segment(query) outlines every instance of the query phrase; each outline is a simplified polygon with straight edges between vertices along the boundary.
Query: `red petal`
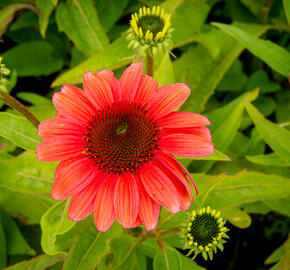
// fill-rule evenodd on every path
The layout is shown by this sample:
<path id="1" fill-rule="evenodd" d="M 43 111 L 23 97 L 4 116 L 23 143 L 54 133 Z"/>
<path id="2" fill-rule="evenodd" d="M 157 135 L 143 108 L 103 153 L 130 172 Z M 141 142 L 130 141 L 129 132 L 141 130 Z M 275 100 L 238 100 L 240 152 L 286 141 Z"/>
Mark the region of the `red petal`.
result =
<path id="1" fill-rule="evenodd" d="M 175 133 L 176 131 L 173 132 L 168 129 L 162 129 L 159 133 L 160 138 L 159 145 L 159 149 L 164 152 L 169 153 L 176 155 L 190 157 L 199 157 L 208 156 L 214 153 L 214 146 L 211 142 L 211 140 L 209 137 L 211 134 L 203 131 L 194 131 L 194 134 L 187 134 L 192 132 Z"/>
<path id="2" fill-rule="evenodd" d="M 95 201 L 94 212 L 94 221 L 96 226 L 99 231 L 104 232 L 108 230 L 111 226 L 116 218 L 115 216 L 113 203 L 114 199 L 114 193 L 117 177 L 113 175 L 109 175 L 108 177 L 99 188 Z"/>
<path id="3" fill-rule="evenodd" d="M 210 125 L 210 122 L 205 116 L 198 114 L 190 112 L 172 112 L 158 120 L 158 123 L 161 127 L 166 128 L 178 128 L 193 127 L 197 127 L 201 126 Z"/>
<path id="4" fill-rule="evenodd" d="M 148 108 L 155 117 L 160 118 L 166 115 L 175 110 L 183 104 L 190 94 L 190 90 L 187 85 L 186 85 L 182 83 L 179 83 L 175 84 L 169 85 L 159 88 L 159 89 L 154 97 L 150 100 L 148 104 Z"/>
<path id="5" fill-rule="evenodd" d="M 156 158 L 175 175 L 186 188 L 191 197 L 192 201 L 193 199 L 193 194 L 192 189 L 188 181 L 185 173 L 178 163 L 176 159 L 170 155 L 164 153 L 160 151 L 159 150 L 156 154 Z"/>
<path id="6" fill-rule="evenodd" d="M 131 228 L 140 227 L 138 226 L 142 225 L 142 221 L 138 215 L 134 223 L 133 223 L 127 228 Z"/>
<path id="7" fill-rule="evenodd" d="M 139 86 L 135 96 L 134 101 L 135 102 L 142 105 L 146 104 L 156 93 L 158 88 L 158 84 L 157 80 L 156 80 L 151 77 L 147 75 L 141 75 L 141 78 Z"/>
<path id="8" fill-rule="evenodd" d="M 139 177 L 137 175 L 136 179 L 138 186 L 140 201 L 139 213 L 140 217 L 144 224 L 147 231 L 150 231 L 155 229 L 157 225 L 159 216 L 160 208 L 159 204 L 156 203 L 149 195 L 144 188 Z"/>
<path id="9" fill-rule="evenodd" d="M 87 96 L 90 101 L 97 109 L 101 109 L 113 103 L 114 100 L 112 90 L 110 85 L 107 81 L 108 77 L 104 77 L 104 73 L 97 72 L 99 73 L 86 72 L 84 75 L 83 80 L 83 84 L 85 91 L 86 96 Z"/>
<path id="10" fill-rule="evenodd" d="M 128 174 L 120 175 L 117 181 L 114 194 L 114 204 L 115 214 L 117 219 L 121 225 L 125 228 L 129 228 L 134 222 L 136 220 L 139 208 L 139 200 L 138 187 L 136 182 L 134 178 L 131 173 L 126 173 Z"/>
<path id="11" fill-rule="evenodd" d="M 109 85 L 112 91 L 113 97 L 114 97 L 114 101 L 120 101 L 121 99 L 121 90 L 119 82 L 115 77 L 113 72 L 108 70 L 104 70 L 99 72 L 98 72 L 106 81 Z"/>
<path id="12" fill-rule="evenodd" d="M 86 126 L 91 120 L 94 115 L 94 111 L 92 108 L 92 106 L 85 96 L 82 90 L 76 87 L 68 85 L 64 85 L 61 92 L 55 93 L 53 97 L 53 102 L 59 113 L 66 118 L 73 121 L 77 121 L 78 123 Z"/>
<path id="13" fill-rule="evenodd" d="M 39 144 L 36 150 L 36 153 L 39 160 L 44 161 L 54 161 L 65 160 L 73 158 L 80 155 L 85 149 L 84 141 L 79 138 L 80 137 L 74 136 L 69 136 L 64 135 L 62 136 L 57 136 L 49 138 Z"/>
<path id="14" fill-rule="evenodd" d="M 158 203 L 169 210 L 171 212 L 175 214 L 180 210 L 180 203 L 177 191 L 174 185 L 168 177 L 162 170 L 156 160 L 151 160 L 153 161 L 147 163 L 143 165 L 139 172 L 140 178 L 143 185 L 148 194 Z"/>
<path id="15" fill-rule="evenodd" d="M 180 203 L 180 208 L 185 211 L 188 210 L 191 204 L 191 199 L 185 186 L 176 176 L 172 171 L 169 166 L 165 166 L 161 161 L 157 160 L 158 167 L 162 170 L 165 175 L 170 179 L 171 183 L 173 183 L 176 189 Z M 190 190 L 190 185 L 189 188 Z"/>
<path id="16" fill-rule="evenodd" d="M 68 135 L 78 136 L 81 138 L 85 132 L 86 129 L 82 126 L 76 123 L 66 119 L 50 119 L 41 123 L 38 127 L 38 135 L 44 139 L 56 136 L 65 135 L 70 134 Z"/>
<path id="17" fill-rule="evenodd" d="M 53 183 L 51 195 L 56 200 L 62 200 L 70 197 L 76 194 L 85 188 L 92 180 L 96 176 L 97 168 L 93 161 L 88 156 L 84 156 L 81 158 L 79 157 L 75 159 L 63 161 L 57 166 L 55 173 L 55 182 Z"/>
<path id="18" fill-rule="evenodd" d="M 120 83 L 122 96 L 122 100 L 125 101 L 130 102 L 134 101 L 134 98 L 138 88 L 141 77 L 141 75 L 143 67 L 142 63 L 133 63 L 126 69 L 120 79 Z"/>
<path id="19" fill-rule="evenodd" d="M 197 196 L 198 194 L 198 190 L 194 181 L 191 175 L 188 171 L 179 161 L 174 158 L 175 160 L 183 170 L 186 174 L 190 180 L 195 190 L 196 194 Z"/>
<path id="20" fill-rule="evenodd" d="M 96 175 L 94 179 L 84 189 L 77 194 L 72 197 L 68 211 L 68 216 L 71 220 L 76 221 L 82 220 L 83 219 L 90 215 L 94 210 L 95 199 L 99 188 L 100 186 L 104 181 L 106 177 L 100 170 Z"/>

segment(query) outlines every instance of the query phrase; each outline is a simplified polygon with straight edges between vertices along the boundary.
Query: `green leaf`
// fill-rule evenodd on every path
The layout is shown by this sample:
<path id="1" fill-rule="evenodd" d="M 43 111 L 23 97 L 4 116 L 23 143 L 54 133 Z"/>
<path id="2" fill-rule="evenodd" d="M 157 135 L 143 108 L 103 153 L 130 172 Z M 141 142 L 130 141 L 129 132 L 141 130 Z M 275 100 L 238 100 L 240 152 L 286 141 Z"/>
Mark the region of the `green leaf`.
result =
<path id="1" fill-rule="evenodd" d="M 244 111 L 244 101 L 247 100 L 253 101 L 258 95 L 258 90 L 254 90 L 256 91 L 249 92 L 241 96 L 235 100 L 228 104 L 222 108 L 216 110 L 207 115 L 212 124 L 212 136 L 214 145 L 219 149 L 224 152 L 226 151 L 234 139 L 239 129 Z M 207 172 L 211 168 L 214 163 L 213 160 L 202 164 L 203 163 L 198 162 L 193 165 L 197 172 Z"/>
<path id="2" fill-rule="evenodd" d="M 171 61 L 168 53 L 166 53 L 162 59 L 160 64 L 154 74 L 154 78 L 158 81 L 158 87 L 161 87 L 165 85 L 173 84 L 174 82 L 174 75 L 172 63 Z"/>
<path id="3" fill-rule="evenodd" d="M 288 24 L 290 28 L 290 4 L 289 0 L 283 0 L 284 9 L 285 13 L 288 23 Z"/>
<path id="4" fill-rule="evenodd" d="M 42 216 L 52 204 L 52 200 L 48 197 L 37 195 L 31 196 L 31 194 L 27 194 L 16 190 L 12 190 L 5 188 L 0 187 L 0 202 L 1 208 L 14 217 L 20 220 L 25 224 L 39 224 Z"/>
<path id="5" fill-rule="evenodd" d="M 18 146 L 24 149 L 35 151 L 36 148 L 41 141 L 40 137 L 37 134 L 37 130 L 26 118 L 9 113 L 5 112 L 0 112 L 0 136 L 1 136 L 9 140 Z"/>
<path id="6" fill-rule="evenodd" d="M 4 187 L 9 189 L 13 191 L 24 193 L 28 195 L 39 195 L 46 196 L 50 197 L 50 192 L 54 177 L 54 173 L 56 165 L 56 162 L 44 162 L 38 161 L 35 153 L 26 153 L 8 160 L 0 160 L 0 187 Z"/>
<path id="7" fill-rule="evenodd" d="M 20 92 L 16 94 L 18 98 L 20 98 L 25 101 L 28 102 L 33 105 L 50 105 L 52 104 L 51 100 L 40 95 L 32 92 Z"/>
<path id="8" fill-rule="evenodd" d="M 263 95 L 260 95 L 253 103 L 253 104 L 264 116 L 265 117 L 269 116 L 275 111 L 276 107 L 276 102 L 274 98 Z M 241 130 L 244 130 L 251 126 L 252 122 L 248 115 L 246 114 L 244 114 L 243 119 L 241 126 Z"/>
<path id="9" fill-rule="evenodd" d="M 175 79 L 176 82 L 182 82 L 187 84 L 191 89 L 191 94 L 190 96 L 182 107 L 182 110 L 191 111 L 199 113 L 203 111 L 208 98 L 213 94 L 215 89 L 227 71 L 228 71 L 232 64 L 244 49 L 245 47 L 226 35 L 221 33 L 220 41 L 221 51 L 217 58 L 213 58 L 211 55 L 206 49 L 200 45 L 194 47 L 190 47 L 187 52 L 183 53 L 174 63 Z M 242 23 L 238 23 L 239 26 L 255 36 L 259 36 L 265 32 L 269 27 L 255 24 Z M 213 46 L 216 46 L 216 38 L 208 41 L 213 43 Z"/>
<path id="10" fill-rule="evenodd" d="M 278 262 L 275 266 L 270 269 L 284 270 L 289 269 L 290 263 L 290 236 L 288 236 L 288 239 L 277 249 L 265 260 L 265 264 L 271 264 L 277 262 Z"/>
<path id="11" fill-rule="evenodd" d="M 105 47 L 109 42 L 109 41 L 100 23 L 93 1 L 89 0 L 69 0 L 69 1 L 60 3 L 57 9 L 56 14 L 56 21 L 58 25 L 59 30 L 64 32 L 85 55 L 91 56 L 100 51 L 103 51 Z"/>
<path id="12" fill-rule="evenodd" d="M 290 132 L 287 130 L 279 126 L 264 118 L 262 114 L 252 105 L 248 102 L 244 102 L 249 115 L 253 121 L 260 135 L 263 139 L 273 150 L 273 151 L 289 165 L 290 163 Z"/>
<path id="13" fill-rule="evenodd" d="M 41 16 L 39 16 L 39 20 L 40 30 L 41 35 L 45 38 L 45 35 L 48 24 L 49 18 L 50 15 L 53 10 L 54 6 L 56 6 L 57 2 L 57 0 L 36 0 L 36 5 L 39 10 L 40 10 L 41 14 Z"/>
<path id="14" fill-rule="evenodd" d="M 231 223 L 235 226 L 242 229 L 247 228 L 251 225 L 251 217 L 245 212 L 236 207 L 226 207 L 222 209 L 221 212 L 222 217 L 229 221 Z"/>
<path id="15" fill-rule="evenodd" d="M 3 57 L 8 68 L 13 69 L 17 71 L 18 76 L 30 76 L 49 75 L 61 69 L 64 63 L 63 59 L 62 59 L 55 54 L 55 49 L 51 44 L 46 41 L 42 40 L 35 40 L 20 44 L 6 51 L 3 55 Z"/>
<path id="16" fill-rule="evenodd" d="M 6 266 L 7 260 L 7 247 L 6 238 L 2 223 L 2 216 L 0 216 L 0 268 L 2 269 Z"/>
<path id="17" fill-rule="evenodd" d="M 186 256 L 180 255 L 179 258 L 181 259 L 182 265 L 182 270 L 204 270 L 206 269 L 200 266 L 192 260 Z"/>
<path id="18" fill-rule="evenodd" d="M 288 167 L 288 164 L 276 154 L 275 153 L 271 153 L 271 154 L 262 155 L 250 156 L 246 156 L 246 159 L 250 161 L 251 162 L 262 165 L 269 166 L 275 166 Z"/>
<path id="19" fill-rule="evenodd" d="M 242 63 L 238 58 L 232 65 L 228 71 L 218 85 L 217 88 L 218 91 L 243 91 L 247 80 L 247 76 L 246 75 L 243 71 L 243 65 Z M 252 88 L 247 90 L 253 90 L 255 87 Z"/>
<path id="20" fill-rule="evenodd" d="M 44 255 L 40 255 L 29 260 L 23 261 L 13 265 L 6 268 L 4 269 L 7 270 L 41 270 L 50 269 L 49 267 L 54 265 L 55 264 L 64 260 L 64 255 L 60 254 L 54 256 Z"/>
<path id="21" fill-rule="evenodd" d="M 70 220 L 67 216 L 67 212 L 70 200 L 62 201 L 55 204 L 51 207 L 48 210 L 41 218 L 41 225 L 42 233 L 41 244 L 42 248 L 46 254 L 51 255 L 55 255 L 59 253 L 65 253 L 61 245 L 56 242 L 58 235 L 62 235 L 69 231 L 74 227 L 76 223 Z"/>
<path id="22" fill-rule="evenodd" d="M 258 87 L 260 88 L 260 92 L 263 93 L 270 93 L 278 91 L 282 89 L 280 85 L 280 84 L 270 81 L 267 74 L 264 70 L 259 70 L 257 71 L 251 75 L 247 83 L 246 89 L 250 91 Z"/>
<path id="23" fill-rule="evenodd" d="M 230 161 L 231 159 L 226 155 L 217 149 L 215 147 L 214 153 L 212 155 L 205 157 L 197 157 L 193 158 L 183 157 L 177 157 L 177 158 L 183 165 L 187 167 L 192 161 L 199 160 L 207 160 L 224 161 Z"/>
<path id="24" fill-rule="evenodd" d="M 272 210 L 264 203 L 267 201 L 256 201 L 258 202 L 251 203 L 247 203 L 242 205 L 241 208 L 248 213 L 253 214 L 263 214 L 263 215 L 267 214 Z"/>
<path id="25" fill-rule="evenodd" d="M 20 17 L 19 17 L 15 20 L 13 22 L 9 27 L 9 31 L 8 32 L 20 30 L 22 30 L 29 27 L 37 27 L 38 21 L 38 16 L 35 12 L 31 11 L 24 11 L 21 15 Z"/>
<path id="26" fill-rule="evenodd" d="M 286 216 L 290 217 L 290 197 L 283 199 L 272 200 L 268 200 L 264 201 L 264 204 L 273 210 Z"/>
<path id="27" fill-rule="evenodd" d="M 261 8 L 262 10 L 264 4 L 264 0 L 241 0 L 242 3 L 248 7 L 251 12 L 257 16 L 258 16 L 261 11 Z"/>
<path id="28" fill-rule="evenodd" d="M 212 176 L 202 180 L 198 181 L 199 176 L 194 176 L 197 180 L 199 191 L 199 195 L 195 201 L 194 207 L 197 208 L 209 205 L 210 206 L 215 209 L 222 209 L 226 207 L 237 207 L 243 204 L 252 202 L 284 198 L 290 195 L 290 183 L 287 178 L 276 175 L 269 175 L 257 172 L 249 172 L 243 171 L 235 175 L 230 176 L 226 175 Z"/>
<path id="29" fill-rule="evenodd" d="M 154 258 L 153 265 L 153 269 L 156 270 L 179 270 L 177 269 L 182 270 L 182 264 L 179 253 L 173 248 L 166 246 L 165 247 L 166 255 L 164 254 L 160 248 Z"/>
<path id="30" fill-rule="evenodd" d="M 125 35 L 124 35 L 109 45 L 101 52 L 96 53 L 95 55 L 91 57 L 87 60 L 78 65 L 74 68 L 66 72 L 61 75 L 52 83 L 52 87 L 61 85 L 65 83 L 74 84 L 81 83 L 84 72 L 90 71 L 95 72 L 105 69 L 114 70 L 119 68 L 130 63 L 132 60 L 134 53 L 135 53 L 133 49 L 127 49 L 128 44 Z"/>
<path id="31" fill-rule="evenodd" d="M 193 36 L 197 34 L 202 26 L 204 24 L 210 10 L 210 8 L 208 4 L 202 1 L 196 0 L 184 0 L 182 4 L 177 7 L 173 15 L 172 20 L 172 27 L 174 30 L 172 37 L 173 42 L 175 47 L 178 47 L 187 43 L 191 40 Z"/>
<path id="32" fill-rule="evenodd" d="M 253 54 L 269 65 L 273 69 L 284 76 L 288 76 L 290 69 L 290 54 L 285 49 L 270 41 L 263 40 L 256 37 L 232 25 L 228 25 L 220 23 L 211 23 L 229 35 L 234 38 L 242 44 Z"/>
<path id="33" fill-rule="evenodd" d="M 0 221 L 2 217 L 2 226 L 5 233 L 6 240 L 7 244 L 7 254 L 12 255 L 21 255 L 19 254 L 35 255 L 35 251 L 31 248 L 23 237 L 16 224 L 13 219 L 10 218 L 5 212 L 0 209 Z"/>
<path id="34" fill-rule="evenodd" d="M 114 237 L 119 236 L 122 232 L 121 227 L 117 224 L 115 224 L 105 233 L 98 232 L 94 224 L 91 219 L 86 219 L 76 230 L 76 238 L 69 252 L 66 260 L 63 267 L 63 270 L 77 269 L 78 270 L 94 270 L 99 263 L 103 256 L 105 256 L 110 250 L 109 240 Z"/>
<path id="35" fill-rule="evenodd" d="M 95 0 L 95 6 L 96 6 L 100 21 L 103 27 L 106 32 L 110 31 L 113 26 L 120 17 L 121 16 L 123 11 L 127 5 L 129 1 L 130 0 L 121 0 L 117 1 L 113 0 Z"/>
<path id="36" fill-rule="evenodd" d="M 277 122 L 280 123 L 285 123 L 290 122 L 290 105 L 289 107 L 290 101 L 290 91 L 281 91 L 276 95 L 277 103 L 280 106 L 277 106 L 275 114 Z"/>
<path id="37" fill-rule="evenodd" d="M 16 12 L 20 10 L 25 8 L 29 8 L 33 7 L 33 6 L 26 4 L 11 4 L 13 5 L 8 5 L 1 9 L 0 12 L 0 37 L 5 33 L 6 29 L 8 26 L 12 21 Z"/>
<path id="38" fill-rule="evenodd" d="M 112 270 L 113 269 L 123 270 L 132 269 L 136 269 L 135 266 L 136 256 L 135 258 L 136 253 L 137 239 L 131 237 L 127 235 L 124 235 L 119 238 L 115 239 L 113 239 L 111 243 L 112 251 L 111 251 L 114 255 L 113 261 L 111 265 Z"/>

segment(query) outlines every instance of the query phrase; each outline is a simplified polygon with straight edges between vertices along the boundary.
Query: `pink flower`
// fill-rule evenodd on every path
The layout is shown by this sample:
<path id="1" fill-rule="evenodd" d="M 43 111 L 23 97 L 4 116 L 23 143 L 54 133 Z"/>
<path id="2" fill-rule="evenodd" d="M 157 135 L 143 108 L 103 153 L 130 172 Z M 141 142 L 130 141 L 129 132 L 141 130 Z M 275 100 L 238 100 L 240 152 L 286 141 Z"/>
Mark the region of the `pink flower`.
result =
<path id="1" fill-rule="evenodd" d="M 185 84 L 179 83 L 170 85 L 159 88 L 156 80 L 146 75 L 142 75 L 142 64 L 135 63 L 127 67 L 119 82 L 111 71 L 105 70 L 97 73 L 87 72 L 84 76 L 84 91 L 74 86 L 64 85 L 59 93 L 54 93 L 53 102 L 57 110 L 57 116 L 40 124 L 39 129 L 39 134 L 44 140 L 37 148 L 38 159 L 42 161 L 61 161 L 55 172 L 55 181 L 52 188 L 52 197 L 58 201 L 72 197 L 68 212 L 69 218 L 75 221 L 81 220 L 93 213 L 96 227 L 100 231 L 107 231 L 116 218 L 124 228 L 136 227 L 143 223 L 148 231 L 155 228 L 159 219 L 160 204 L 174 214 L 182 210 L 188 210 L 193 199 L 193 194 L 189 179 L 197 192 L 194 182 L 186 168 L 175 159 L 172 154 L 181 156 L 192 157 L 208 156 L 214 152 L 214 147 L 211 141 L 211 134 L 205 126 L 211 124 L 205 116 L 189 112 L 173 112 L 186 101 L 191 91 Z"/>

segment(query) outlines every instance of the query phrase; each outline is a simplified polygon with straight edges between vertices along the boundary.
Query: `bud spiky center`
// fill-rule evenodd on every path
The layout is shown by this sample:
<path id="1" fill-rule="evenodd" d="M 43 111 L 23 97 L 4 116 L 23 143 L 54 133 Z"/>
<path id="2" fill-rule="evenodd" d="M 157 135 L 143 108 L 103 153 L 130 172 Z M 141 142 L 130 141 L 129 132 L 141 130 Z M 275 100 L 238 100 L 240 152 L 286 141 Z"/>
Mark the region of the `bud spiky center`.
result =
<path id="1" fill-rule="evenodd" d="M 213 242 L 213 239 L 217 237 L 220 231 L 219 230 L 219 225 L 216 218 L 209 214 L 205 213 L 204 214 L 196 216 L 192 223 L 190 231 L 188 233 L 193 237 L 194 241 L 198 243 L 198 246 L 202 246 L 204 247 Z"/>
<path id="2" fill-rule="evenodd" d="M 147 31 L 150 31 L 152 34 L 153 32 L 153 38 L 155 38 L 157 34 L 163 30 L 164 26 L 164 22 L 159 16 L 153 15 L 145 15 L 147 16 L 143 16 L 138 20 L 137 24 L 138 28 L 141 28 L 143 32 L 143 33 L 147 33 Z"/>
<path id="3" fill-rule="evenodd" d="M 94 119 L 87 128 L 87 132 L 85 136 L 86 146 L 86 153 L 90 155 L 98 165 L 100 169 L 104 170 L 108 173 L 122 174 L 128 171 L 133 173 L 141 167 L 143 163 L 148 162 L 154 155 L 155 150 L 158 148 L 158 134 L 159 128 L 154 121 L 148 114 L 146 110 L 138 105 L 119 102 L 112 105 L 97 113 Z"/>

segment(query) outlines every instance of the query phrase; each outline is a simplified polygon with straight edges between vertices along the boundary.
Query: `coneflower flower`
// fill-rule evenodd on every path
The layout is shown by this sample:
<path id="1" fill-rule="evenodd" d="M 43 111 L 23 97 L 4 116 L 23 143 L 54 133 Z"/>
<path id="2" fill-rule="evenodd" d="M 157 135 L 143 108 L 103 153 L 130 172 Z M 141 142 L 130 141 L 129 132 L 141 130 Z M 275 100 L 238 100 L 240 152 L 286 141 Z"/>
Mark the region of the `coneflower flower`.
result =
<path id="1" fill-rule="evenodd" d="M 171 15 L 166 13 L 163 9 L 158 6 L 154 6 L 152 9 L 144 7 L 140 8 L 138 13 L 132 14 L 130 22 L 130 28 L 128 32 L 129 47 L 138 48 L 141 54 L 148 50 L 150 54 L 155 54 L 159 49 L 165 51 L 170 47 L 171 43 L 171 34 L 173 30 L 170 26 L 171 25 L 170 20 Z"/>
<path id="2" fill-rule="evenodd" d="M 230 231 L 225 226 L 225 221 L 220 216 L 220 212 L 207 206 L 201 209 L 197 212 L 196 211 L 192 211 L 191 215 L 183 230 L 181 237 L 185 239 L 184 249 L 190 249 L 188 255 L 193 254 L 193 260 L 200 252 L 205 260 L 209 257 L 212 261 L 213 257 L 213 254 L 217 252 L 217 247 L 223 252 L 223 244 L 226 243 L 225 238 L 229 238 L 226 232 Z"/>
<path id="3" fill-rule="evenodd" d="M 146 75 L 142 75 L 142 64 L 135 63 L 127 68 L 119 81 L 115 78 L 113 72 L 106 70 L 96 73 L 88 72 L 84 74 L 83 82 L 84 90 L 68 85 L 63 86 L 60 93 L 54 93 L 53 102 L 57 110 L 56 118 L 48 120 L 39 125 L 39 134 L 44 140 L 36 150 L 39 161 L 61 161 L 55 172 L 55 181 L 52 188 L 52 197 L 58 201 L 72 197 L 68 212 L 68 217 L 75 221 L 83 219 L 93 212 L 96 227 L 100 231 L 106 231 L 116 219 L 125 228 L 137 227 L 143 223 L 148 231 L 154 229 L 158 221 L 160 204 L 173 213 L 189 209 L 193 195 L 192 189 L 188 179 L 196 189 L 192 178 L 185 168 L 171 154 L 190 157 L 206 156 L 212 154 L 214 150 L 210 132 L 205 126 L 210 124 L 207 118 L 201 115 L 188 112 L 173 112 L 186 101 L 191 91 L 185 84 L 179 83 L 170 85 L 159 88 L 156 80 Z"/>

